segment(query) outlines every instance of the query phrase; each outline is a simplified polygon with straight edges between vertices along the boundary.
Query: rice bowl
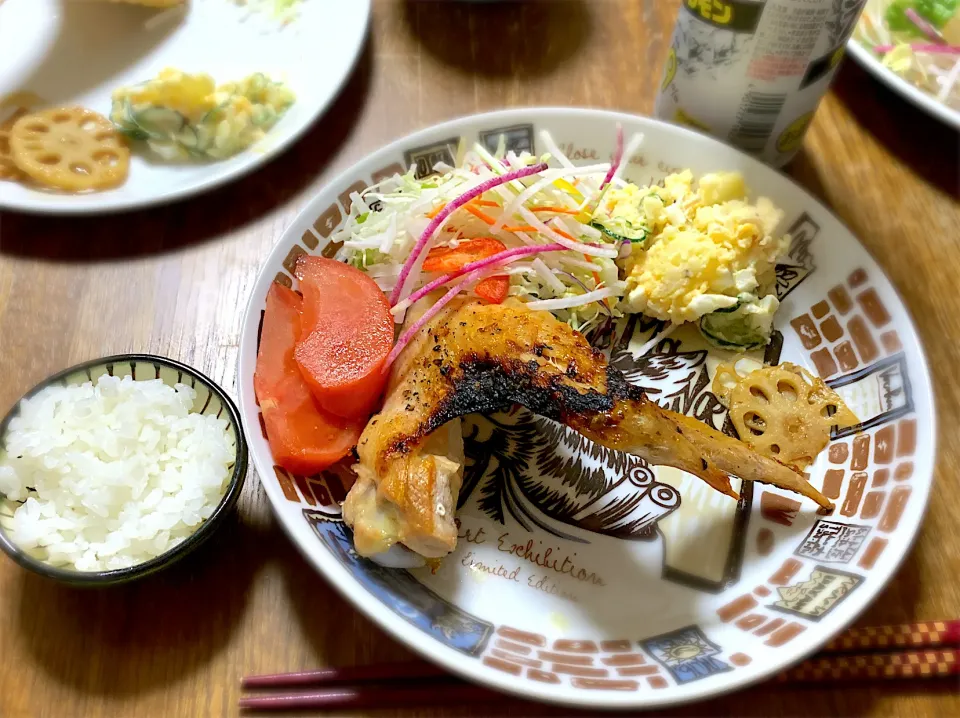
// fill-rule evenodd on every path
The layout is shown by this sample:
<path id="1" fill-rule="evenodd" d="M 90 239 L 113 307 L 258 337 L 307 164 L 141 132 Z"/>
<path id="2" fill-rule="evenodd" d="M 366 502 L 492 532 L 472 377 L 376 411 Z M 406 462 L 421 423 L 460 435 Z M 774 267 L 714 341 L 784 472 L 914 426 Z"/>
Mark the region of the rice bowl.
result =
<path id="1" fill-rule="evenodd" d="M 158 356 L 128 355 L 89 362 L 51 377 L 23 398 L 0 425 L 0 547 L 20 564 L 42 574 L 77 584 L 122 582 L 155 571 L 198 545 L 237 501 L 246 469 L 246 449 L 232 401 L 210 380 L 186 366 Z"/>

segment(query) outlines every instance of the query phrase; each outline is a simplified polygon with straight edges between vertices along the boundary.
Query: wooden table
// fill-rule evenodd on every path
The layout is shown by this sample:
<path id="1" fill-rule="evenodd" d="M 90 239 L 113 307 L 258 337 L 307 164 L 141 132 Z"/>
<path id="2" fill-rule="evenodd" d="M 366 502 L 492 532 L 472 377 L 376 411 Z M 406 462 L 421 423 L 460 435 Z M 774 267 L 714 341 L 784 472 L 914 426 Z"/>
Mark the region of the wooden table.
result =
<path id="1" fill-rule="evenodd" d="M 655 0 L 591 0 L 495 4 L 376 0 L 369 44 L 340 98 L 300 143 L 261 171 L 228 187 L 170 207 L 112 217 L 69 220 L 0 214 L 0 412 L 43 377 L 72 363 L 107 354 L 138 350 L 168 355 L 198 367 L 234 393 L 241 312 L 263 259 L 300 208 L 334 175 L 388 140 L 450 117 L 513 105 L 588 105 L 649 114 L 678 3 Z M 401 659 L 410 655 L 339 597 L 303 560 L 276 523 L 252 469 L 238 511 L 212 542 L 178 567 L 153 578 L 113 590 L 75 590 L 47 582 L 0 558 L 0 715 L 67 718 L 234 715 L 242 674 Z M 957 135 L 916 112 L 849 61 L 817 114 L 803 151 L 788 172 L 835 210 L 886 270 L 917 322 L 936 382 L 940 433 L 936 494 L 916 546 L 890 586 L 860 620 L 865 625 L 960 616 L 960 543 L 956 507 L 960 502 L 960 382 L 955 377 L 960 336 L 960 225 Z M 764 685 L 670 715 L 960 715 L 956 686 L 890 685 L 835 690 L 793 690 Z M 547 715 L 547 707 L 512 702 L 501 712 Z M 443 714 L 487 714 L 491 707 L 446 709 Z M 489 38 L 500 37 L 506 50 L 495 51 Z"/>

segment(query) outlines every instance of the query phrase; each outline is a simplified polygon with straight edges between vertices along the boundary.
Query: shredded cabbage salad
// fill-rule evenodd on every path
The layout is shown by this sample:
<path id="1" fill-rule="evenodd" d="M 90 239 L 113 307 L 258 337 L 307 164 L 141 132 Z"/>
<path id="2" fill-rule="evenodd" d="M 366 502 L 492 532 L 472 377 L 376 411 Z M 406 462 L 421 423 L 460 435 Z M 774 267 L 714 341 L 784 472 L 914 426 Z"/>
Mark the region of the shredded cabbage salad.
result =
<path id="1" fill-rule="evenodd" d="M 876 53 L 885 66 L 952 109 L 960 110 L 960 11 L 960 0 L 868 0 L 854 37 Z"/>
<path id="2" fill-rule="evenodd" d="M 390 297 L 396 321 L 402 322 L 407 308 L 429 290 L 446 289 L 451 299 L 454 293 L 472 291 L 485 277 L 509 276 L 509 295 L 527 303 L 533 309 L 548 310 L 583 334 L 629 311 L 622 304 L 627 287 L 616 259 L 630 253 L 631 241 L 590 225 L 594 211 L 607 188 L 626 185 L 621 176 L 629 158 L 640 146 L 643 135 L 636 135 L 623 147 L 622 130 L 618 130 L 618 150 L 611 162 L 575 167 L 546 132 L 540 134 L 548 153 L 542 157 L 505 150 L 503 137 L 493 153 L 481 145 L 458 147 L 456 167 L 438 162 L 432 175 L 418 180 L 413 167 L 352 195 L 349 217 L 331 240 L 343 243 L 335 257 L 367 272 Z M 490 236 L 501 242 L 505 250 L 445 275 L 423 271 L 422 265 L 431 248 L 456 248 L 467 240 Z"/>

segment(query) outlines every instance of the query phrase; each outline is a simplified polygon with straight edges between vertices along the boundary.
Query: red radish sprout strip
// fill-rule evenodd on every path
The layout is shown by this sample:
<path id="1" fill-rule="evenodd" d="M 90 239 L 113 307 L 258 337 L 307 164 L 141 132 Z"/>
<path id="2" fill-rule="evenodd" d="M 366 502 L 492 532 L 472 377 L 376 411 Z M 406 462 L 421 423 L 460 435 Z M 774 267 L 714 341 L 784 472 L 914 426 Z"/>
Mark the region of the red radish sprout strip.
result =
<path id="1" fill-rule="evenodd" d="M 960 55 L 960 45 L 945 45 L 933 44 L 913 43 L 908 46 L 915 52 L 924 52 L 932 54 Z M 892 43 L 885 45 L 878 45 L 874 47 L 875 51 L 881 54 L 885 54 L 892 51 L 895 47 Z"/>
<path id="2" fill-rule="evenodd" d="M 477 269 L 465 276 L 462 280 L 452 287 L 434 304 L 407 330 L 399 338 L 384 363 L 382 371 L 386 372 L 402 351 L 419 331 L 450 301 L 469 284 L 476 281 L 488 273 L 489 269 Z"/>
<path id="3" fill-rule="evenodd" d="M 600 187 L 601 190 L 608 184 L 613 177 L 616 170 L 623 158 L 624 148 L 624 135 L 622 125 L 619 123 L 617 124 L 616 145 L 613 161 Z"/>
<path id="4" fill-rule="evenodd" d="M 405 261 L 399 277 L 398 282 L 391 295 L 390 300 L 391 305 L 395 305 L 399 300 L 408 277 L 415 263 L 434 233 L 448 216 L 463 205 L 493 188 L 521 178 L 539 173 L 547 169 L 547 164 L 542 163 L 510 172 L 490 179 L 461 195 L 447 204 L 444 208 L 430 223 L 420 237 Z"/>
<path id="5" fill-rule="evenodd" d="M 453 272 L 442 276 L 432 281 L 397 304 L 392 311 L 396 313 L 405 310 L 411 305 L 437 288 L 472 271 L 486 268 L 501 264 L 506 264 L 526 256 L 540 253 L 567 250 L 563 245 L 557 244 L 529 246 L 506 250 L 486 258 L 465 264 L 462 268 Z"/>
<path id="6" fill-rule="evenodd" d="M 905 9 L 905 16 L 922 32 L 929 38 L 937 43 L 944 44 L 945 40 L 938 30 L 930 23 L 922 17 L 912 8 Z"/>

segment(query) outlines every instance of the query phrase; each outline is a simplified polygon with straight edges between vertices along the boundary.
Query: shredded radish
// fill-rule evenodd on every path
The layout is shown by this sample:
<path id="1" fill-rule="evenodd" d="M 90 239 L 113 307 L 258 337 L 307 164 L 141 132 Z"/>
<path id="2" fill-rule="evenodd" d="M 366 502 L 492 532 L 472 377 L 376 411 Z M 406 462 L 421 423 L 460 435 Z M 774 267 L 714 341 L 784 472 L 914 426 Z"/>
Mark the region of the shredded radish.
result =
<path id="1" fill-rule="evenodd" d="M 601 183 L 600 188 L 603 189 L 612 179 L 617 169 L 620 165 L 623 159 L 624 153 L 624 135 L 622 125 L 617 122 L 616 129 L 616 143 L 613 161 L 604 179 Z"/>
<path id="2" fill-rule="evenodd" d="M 656 334 L 649 340 L 642 345 L 636 352 L 631 352 L 637 357 L 643 357 L 659 344 L 664 339 L 668 337 L 677 329 L 678 325 L 668 323 L 662 331 Z"/>
<path id="3" fill-rule="evenodd" d="M 614 288 L 604 288 L 581 295 L 545 300 L 538 300 L 527 302 L 527 307 L 531 309 L 547 310 L 566 309 L 584 305 L 610 297 L 615 296 L 618 291 Z"/>
<path id="4" fill-rule="evenodd" d="M 954 55 L 960 55 L 960 45 L 945 45 L 926 43 L 912 43 L 908 46 L 915 52 L 923 52 L 931 54 Z M 897 47 L 891 43 L 886 45 L 878 45 L 874 47 L 875 51 L 881 54 L 885 54 L 890 52 Z"/>
<path id="5" fill-rule="evenodd" d="M 538 275 L 544 282 L 545 286 L 551 289 L 555 294 L 563 294 L 566 290 L 565 286 L 556 276 L 541 258 L 537 257 L 531 263 Z"/>
<path id="6" fill-rule="evenodd" d="M 569 160 L 559 148 L 548 131 L 544 130 L 540 134 L 541 139 L 549 154 L 555 159 L 564 167 L 569 169 L 574 167 L 573 163 Z"/>
<path id="7" fill-rule="evenodd" d="M 529 225 L 534 227 L 542 234 L 548 237 L 555 242 L 575 251 L 590 255 L 611 258 L 615 258 L 619 252 L 618 248 L 593 244 L 584 243 L 564 237 L 539 219 L 534 213 L 523 207 L 519 207 L 518 212 Z"/>
<path id="8" fill-rule="evenodd" d="M 957 82 L 960 77 L 960 61 L 957 61 L 943 80 L 943 84 L 936 98 L 942 102 L 945 101 L 952 91 Z"/>
<path id="9" fill-rule="evenodd" d="M 944 44 L 945 40 L 939 31 L 930 23 L 922 17 L 912 8 L 907 8 L 904 13 L 907 18 L 924 34 L 933 41 L 939 43 Z"/>
<path id="10" fill-rule="evenodd" d="M 384 363 L 383 371 L 386 372 L 402 351 L 423 327 L 442 310 L 444 306 L 469 284 L 482 278 L 490 270 L 480 269 L 470 273 L 459 282 L 448 290 L 437 302 L 424 312 L 420 318 L 400 336 Z"/>
<path id="11" fill-rule="evenodd" d="M 616 185 L 629 165 L 630 161 L 633 156 L 643 143 L 644 137 L 644 133 L 637 133 L 632 136 L 625 149 L 623 159 L 615 171 L 610 181 L 611 185 Z"/>
<path id="12" fill-rule="evenodd" d="M 410 306 L 424 296 L 455 279 L 473 271 L 504 264 L 517 260 L 523 257 L 547 252 L 566 251 L 566 247 L 558 244 L 523 247 L 507 250 L 483 259 L 468 263 L 458 270 L 435 279 L 394 306 L 392 310 L 395 314 L 404 311 Z"/>
<path id="13" fill-rule="evenodd" d="M 487 180 L 448 203 L 426 228 L 415 245 L 404 263 L 397 285 L 390 297 L 391 306 L 399 301 L 410 274 L 434 233 L 441 227 L 446 219 L 457 209 L 473 199 L 480 196 L 490 189 L 521 178 L 542 172 L 547 169 L 547 165 L 543 163 L 513 171 Z"/>
<path id="14" fill-rule="evenodd" d="M 491 232 L 498 232 L 513 217 L 517 210 L 533 197 L 546 189 L 558 179 L 574 175 L 584 175 L 605 170 L 608 166 L 606 163 L 577 168 L 550 170 L 544 173 L 544 178 L 536 182 L 526 189 L 506 206 L 496 223 L 491 228 Z"/>

